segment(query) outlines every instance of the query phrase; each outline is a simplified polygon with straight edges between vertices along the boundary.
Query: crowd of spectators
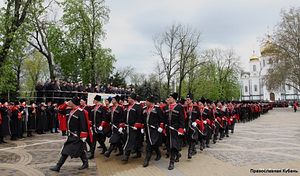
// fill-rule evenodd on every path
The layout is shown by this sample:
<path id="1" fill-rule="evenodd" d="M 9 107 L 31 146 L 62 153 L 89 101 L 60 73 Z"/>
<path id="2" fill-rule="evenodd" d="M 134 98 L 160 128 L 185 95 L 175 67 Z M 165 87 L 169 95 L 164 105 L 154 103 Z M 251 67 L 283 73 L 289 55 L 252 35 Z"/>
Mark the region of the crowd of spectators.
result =
<path id="1" fill-rule="evenodd" d="M 52 81 L 46 81 L 44 84 L 40 82 L 38 82 L 35 88 L 36 92 L 36 95 L 37 99 L 42 99 L 46 97 L 48 98 L 51 97 L 55 99 L 65 99 L 70 98 L 74 96 L 78 96 L 85 95 L 88 93 L 96 93 L 117 94 L 129 94 L 135 90 L 131 87 L 116 87 L 109 84 L 105 85 L 97 84 L 93 85 L 90 83 L 86 85 L 85 85 L 81 82 L 76 83 L 74 82 L 68 82 L 61 80 L 56 80 Z"/>

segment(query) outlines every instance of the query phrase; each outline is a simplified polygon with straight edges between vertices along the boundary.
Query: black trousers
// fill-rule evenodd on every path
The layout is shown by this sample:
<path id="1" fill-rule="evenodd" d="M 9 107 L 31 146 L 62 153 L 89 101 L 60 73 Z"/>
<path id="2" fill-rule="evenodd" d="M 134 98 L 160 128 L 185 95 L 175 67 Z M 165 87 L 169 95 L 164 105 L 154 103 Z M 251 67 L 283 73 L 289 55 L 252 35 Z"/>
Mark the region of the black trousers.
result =
<path id="1" fill-rule="evenodd" d="M 90 151 L 93 155 L 94 153 L 96 148 L 96 144 L 97 140 L 98 142 L 103 149 L 104 150 L 106 151 L 107 149 L 105 144 L 105 140 L 106 138 L 103 134 L 99 134 L 95 133 L 93 135 L 93 142 L 91 146 Z"/>

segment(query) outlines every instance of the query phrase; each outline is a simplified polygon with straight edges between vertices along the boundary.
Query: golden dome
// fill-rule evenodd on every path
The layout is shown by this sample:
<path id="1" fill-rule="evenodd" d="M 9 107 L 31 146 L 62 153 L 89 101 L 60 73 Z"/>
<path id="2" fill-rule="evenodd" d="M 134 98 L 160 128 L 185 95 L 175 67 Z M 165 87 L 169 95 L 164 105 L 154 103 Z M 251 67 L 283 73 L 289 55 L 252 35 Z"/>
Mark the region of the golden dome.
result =
<path id="1" fill-rule="evenodd" d="M 253 55 L 250 57 L 250 61 L 259 61 L 259 57 L 255 55 Z"/>

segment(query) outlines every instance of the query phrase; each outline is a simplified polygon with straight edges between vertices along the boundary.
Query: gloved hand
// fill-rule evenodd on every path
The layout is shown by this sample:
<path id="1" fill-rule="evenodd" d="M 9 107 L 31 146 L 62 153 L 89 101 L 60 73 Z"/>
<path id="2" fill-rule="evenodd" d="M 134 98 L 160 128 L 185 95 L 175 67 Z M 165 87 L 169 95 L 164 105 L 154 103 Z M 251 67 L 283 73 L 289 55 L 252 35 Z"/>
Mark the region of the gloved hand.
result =
<path id="1" fill-rule="evenodd" d="M 97 128 L 99 129 L 97 130 L 102 131 L 103 129 L 103 127 L 101 126 Z"/>
<path id="2" fill-rule="evenodd" d="M 192 126 L 195 127 L 197 126 L 197 123 L 196 122 L 192 122 Z"/>
<path id="3" fill-rule="evenodd" d="M 217 119 L 214 120 L 217 122 Z"/>
<path id="4" fill-rule="evenodd" d="M 178 132 L 178 135 L 184 135 L 184 133 Z"/>
<path id="5" fill-rule="evenodd" d="M 119 134 L 120 133 L 123 133 L 123 128 L 122 127 L 118 129 Z"/>
<path id="6" fill-rule="evenodd" d="M 86 142 L 86 139 L 88 138 L 82 138 L 80 139 L 84 142 Z"/>
<path id="7" fill-rule="evenodd" d="M 205 120 L 202 122 L 205 124 L 207 124 L 207 121 Z"/>
<path id="8" fill-rule="evenodd" d="M 132 127 L 133 130 L 137 130 L 137 128 L 136 127 Z"/>
<path id="9" fill-rule="evenodd" d="M 160 127 L 156 130 L 160 133 L 162 133 L 163 129 Z"/>
<path id="10" fill-rule="evenodd" d="M 143 135 L 144 133 L 144 129 L 142 127 L 141 132 Z"/>

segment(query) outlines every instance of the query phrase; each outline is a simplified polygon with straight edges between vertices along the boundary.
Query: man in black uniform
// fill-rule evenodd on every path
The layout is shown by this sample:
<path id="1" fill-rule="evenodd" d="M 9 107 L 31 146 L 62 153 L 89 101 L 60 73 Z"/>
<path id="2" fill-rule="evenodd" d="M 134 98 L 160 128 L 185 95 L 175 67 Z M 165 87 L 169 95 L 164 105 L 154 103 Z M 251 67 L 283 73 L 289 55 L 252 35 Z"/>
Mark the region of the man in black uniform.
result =
<path id="1" fill-rule="evenodd" d="M 141 152 L 137 146 L 136 146 L 139 141 L 137 141 L 138 137 L 138 132 L 142 127 L 142 123 L 141 125 L 142 119 L 142 109 L 140 105 L 136 103 L 137 94 L 133 93 L 128 97 L 128 101 L 129 105 L 125 108 L 124 112 L 125 118 L 125 125 L 126 129 L 125 134 L 125 142 L 123 150 L 124 150 L 124 154 L 122 160 L 122 161 L 127 162 L 129 158 L 130 154 L 132 150 L 136 149 L 136 154 L 135 158 L 140 157 L 141 157 Z"/>
<path id="2" fill-rule="evenodd" d="M 184 135 L 184 111 L 183 107 L 179 104 L 175 103 L 178 97 L 178 93 L 174 93 L 169 96 L 168 101 L 168 106 L 165 107 L 165 118 L 164 118 L 167 129 L 166 131 L 167 133 L 167 149 L 170 154 L 170 161 L 168 169 L 173 171 L 174 167 L 174 161 L 178 162 L 181 155 L 179 152 L 181 149 L 182 141 L 183 140 L 179 137 Z"/>
<path id="3" fill-rule="evenodd" d="M 163 130 L 164 125 L 163 120 L 163 115 L 161 110 L 159 106 L 154 106 L 155 99 L 152 95 L 146 99 L 146 105 L 143 109 L 143 125 L 145 130 L 147 146 L 146 149 L 146 156 L 144 162 L 143 167 L 147 167 L 151 158 L 153 150 L 154 151 L 155 151 L 157 155 L 155 160 L 157 161 L 160 160 L 161 156 L 161 151 L 160 153 L 159 147 L 161 143 L 161 134 Z"/>
<path id="4" fill-rule="evenodd" d="M 101 154 L 104 154 L 107 150 L 105 143 L 106 136 L 105 135 L 102 127 L 101 126 L 101 122 L 105 120 L 106 119 L 108 114 L 107 109 L 107 108 L 100 103 L 102 99 L 100 95 L 96 95 L 94 99 L 94 106 L 89 116 L 90 116 L 90 121 L 92 121 L 93 137 L 93 144 L 90 150 L 90 154 L 88 158 L 91 159 L 95 158 L 94 157 L 94 153 L 96 148 L 96 144 L 97 140 L 98 142 L 102 148 L 102 150 Z"/>
<path id="5" fill-rule="evenodd" d="M 114 97 L 112 99 L 112 105 L 109 110 L 109 115 L 105 122 L 102 123 L 103 128 L 105 128 L 105 126 L 109 126 L 109 124 L 111 125 L 112 133 L 112 134 L 109 141 L 110 145 L 109 149 L 105 152 L 104 156 L 108 158 L 109 158 L 112 151 L 118 146 L 119 152 L 117 155 L 118 156 L 122 155 L 123 153 L 122 139 L 124 126 L 125 119 L 124 118 L 124 113 L 123 109 L 119 104 L 120 96 L 118 95 Z"/>
<path id="6" fill-rule="evenodd" d="M 50 170 L 59 172 L 62 166 L 66 160 L 69 155 L 71 158 L 75 158 L 80 157 L 83 163 L 83 165 L 78 169 L 80 170 L 88 168 L 88 160 L 86 155 L 85 146 L 85 142 L 88 135 L 88 127 L 84 112 L 81 108 L 77 107 L 80 105 L 80 100 L 76 97 L 74 97 L 71 101 L 67 102 L 68 106 L 72 108 L 68 118 L 68 136 L 67 140 L 64 144 L 63 148 L 61 152 L 61 157 L 56 166 L 51 167 Z"/>
<path id="7" fill-rule="evenodd" d="M 193 102 L 189 94 L 186 99 L 187 107 L 188 125 L 188 130 L 187 128 L 188 136 L 188 141 L 189 145 L 188 152 L 188 159 L 191 159 L 194 154 L 196 154 L 196 148 L 195 150 L 196 141 L 197 141 L 199 137 L 199 133 L 197 125 L 197 121 L 199 121 L 200 114 L 200 110 L 198 106 L 195 104 Z"/>

